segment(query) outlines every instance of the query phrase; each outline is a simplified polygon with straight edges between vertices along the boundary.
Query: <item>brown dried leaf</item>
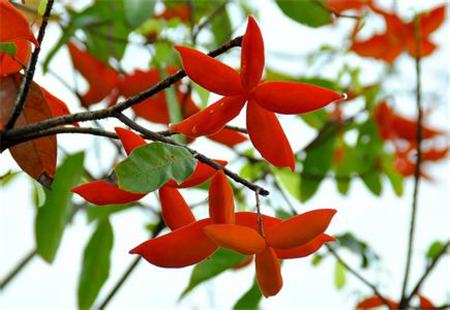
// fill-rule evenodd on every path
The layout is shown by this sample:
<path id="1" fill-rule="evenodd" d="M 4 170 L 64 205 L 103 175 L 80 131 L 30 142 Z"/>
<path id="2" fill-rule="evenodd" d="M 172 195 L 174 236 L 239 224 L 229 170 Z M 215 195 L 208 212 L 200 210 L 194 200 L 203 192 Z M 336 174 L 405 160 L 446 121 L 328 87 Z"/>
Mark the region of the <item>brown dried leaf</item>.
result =
<path id="1" fill-rule="evenodd" d="M 47 187 L 51 186 L 55 173 L 56 166 L 57 146 L 56 136 L 49 136 L 37 139 L 16 145 L 9 149 L 12 156 L 17 163 L 24 171 L 43 185 Z M 52 117 L 52 113 L 38 85 L 33 82 L 23 111 L 16 122 L 15 127 L 20 127 L 39 122 Z M 21 82 L 21 74 L 16 74 L 0 78 L 0 120 L 4 125 L 10 116 Z"/>

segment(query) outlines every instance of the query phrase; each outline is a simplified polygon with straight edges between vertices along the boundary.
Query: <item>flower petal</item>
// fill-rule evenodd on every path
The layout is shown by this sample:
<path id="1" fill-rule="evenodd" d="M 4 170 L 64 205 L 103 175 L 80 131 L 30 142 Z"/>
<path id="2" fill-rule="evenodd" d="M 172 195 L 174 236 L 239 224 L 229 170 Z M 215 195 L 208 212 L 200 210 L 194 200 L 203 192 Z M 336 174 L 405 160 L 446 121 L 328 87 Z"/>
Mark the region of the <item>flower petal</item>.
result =
<path id="1" fill-rule="evenodd" d="M 245 226 L 250 228 L 256 231 L 259 231 L 258 224 L 258 214 L 253 212 L 238 212 L 236 213 L 235 214 L 235 221 L 237 225 Z M 264 227 L 264 229 L 269 229 L 274 226 L 280 223 L 282 220 L 277 218 L 262 214 L 261 216 Z"/>
<path id="2" fill-rule="evenodd" d="M 245 102 L 246 98 L 242 96 L 236 96 L 232 97 L 224 97 L 201 111 L 193 115 L 179 123 L 173 124 L 169 126 L 172 131 L 179 132 L 191 137 L 197 137 L 205 135 L 211 135 L 216 133 L 222 129 L 226 124 L 228 122 L 237 116 L 243 107 Z"/>
<path id="3" fill-rule="evenodd" d="M 232 148 L 232 147 L 245 141 L 247 141 L 247 137 L 244 135 L 236 131 L 227 128 L 223 128 L 223 129 L 212 135 L 209 135 L 208 138 L 214 141 L 225 145 Z"/>
<path id="4" fill-rule="evenodd" d="M 442 25 L 445 20 L 445 15 L 446 5 L 442 5 L 428 12 L 421 13 L 419 22 L 420 24 L 420 33 L 422 37 L 425 37 L 429 35 L 436 30 Z"/>
<path id="5" fill-rule="evenodd" d="M 165 235 L 146 241 L 130 251 L 131 254 L 137 254 L 142 256 L 149 262 L 160 267 L 173 268 L 180 268 L 198 263 L 210 256 L 217 249 L 217 245 L 204 234 L 203 228 L 211 223 L 209 219 L 203 219 L 187 226 L 182 227 Z"/>
<path id="6" fill-rule="evenodd" d="M 266 247 L 266 242 L 256 231 L 248 227 L 230 224 L 216 224 L 206 226 L 204 229 L 205 234 L 220 246 L 226 248 L 230 249 L 242 254 L 247 255 L 255 254 L 263 251 Z"/>
<path id="7" fill-rule="evenodd" d="M 259 27 L 255 20 L 252 16 L 249 16 L 246 31 L 242 41 L 241 58 L 241 82 L 244 89 L 249 93 L 255 88 L 261 79 L 263 73 L 265 61 L 264 48 L 264 44 L 261 32 Z"/>
<path id="8" fill-rule="evenodd" d="M 420 57 L 425 57 L 430 55 L 435 51 L 437 47 L 436 44 L 432 43 L 428 38 L 423 38 L 420 40 L 420 44 L 419 51 L 415 38 L 411 38 L 406 41 L 406 45 L 409 55 L 415 58 Z"/>
<path id="9" fill-rule="evenodd" d="M 188 225 L 195 222 L 195 218 L 189 206 L 184 199 L 177 189 L 175 189 L 165 186 L 164 186 L 159 189 L 160 200 L 161 204 L 161 213 L 164 221 L 167 226 L 172 230 Z"/>
<path id="10" fill-rule="evenodd" d="M 135 148 L 146 144 L 146 142 L 142 137 L 130 130 L 124 128 L 116 127 L 115 126 L 115 130 L 128 156 Z"/>
<path id="11" fill-rule="evenodd" d="M 179 52 L 182 59 L 184 69 L 189 78 L 201 86 L 212 92 L 226 96 L 233 96 L 241 94 L 242 90 L 239 73 L 232 68 L 209 56 L 192 48 L 180 46 L 176 46 L 177 51 Z"/>
<path id="12" fill-rule="evenodd" d="M 165 186 L 176 188 L 188 188 L 197 186 L 203 183 L 214 175 L 218 171 L 210 166 L 199 161 L 198 160 L 194 171 L 191 176 L 180 184 L 178 184 L 173 180 L 168 181 Z M 222 166 L 226 166 L 227 162 L 222 160 L 214 159 L 213 161 L 217 163 Z"/>
<path id="13" fill-rule="evenodd" d="M 332 209 L 318 209 L 295 216 L 278 224 L 270 229 L 266 229 L 266 240 L 270 246 L 281 249 L 286 249 L 304 245 L 310 241 L 317 237 L 325 231 L 337 210 Z"/>
<path id="14" fill-rule="evenodd" d="M 276 113 L 287 114 L 298 114 L 305 113 L 320 109 L 336 100 L 340 99 L 343 97 L 336 92 L 327 88 L 316 86 L 311 84 L 295 82 L 265 82 L 256 87 L 253 93 L 253 95 L 259 105 L 266 109 Z"/>
<path id="15" fill-rule="evenodd" d="M 314 253 L 319 250 L 324 243 L 329 242 L 335 241 L 335 238 L 325 234 L 322 234 L 305 244 L 295 247 L 287 249 L 275 249 L 278 259 L 288 259 L 305 257 Z"/>
<path id="16" fill-rule="evenodd" d="M 25 16 L 18 10 L 8 1 L 0 1 L 0 30 L 0 42 L 10 42 L 19 39 L 25 39 L 33 43 L 37 46 L 38 42 L 34 36 L 32 32 Z"/>
<path id="17" fill-rule="evenodd" d="M 234 197 L 233 190 L 227 179 L 226 175 L 224 174 L 223 170 L 218 170 L 212 179 L 209 189 L 209 213 L 212 223 L 219 224 L 234 224 L 235 219 L 234 204 Z"/>
<path id="18" fill-rule="evenodd" d="M 132 193 L 125 191 L 121 189 L 116 185 L 102 180 L 98 180 L 75 187 L 71 191 L 81 196 L 87 201 L 96 205 L 124 204 L 133 202 L 139 200 L 147 194 L 140 194 Z"/>
<path id="19" fill-rule="evenodd" d="M 423 309 L 435 309 L 435 307 L 431 301 L 429 299 L 422 295 L 418 295 L 419 299 L 420 307 Z"/>
<path id="20" fill-rule="evenodd" d="M 275 114 L 260 107 L 254 100 L 249 100 L 247 107 L 247 128 L 251 142 L 265 159 L 275 166 L 280 167 L 290 167 L 293 171 L 295 168 L 295 160 L 293 152 L 284 132 Z"/>
<path id="21" fill-rule="evenodd" d="M 377 296 L 373 296 L 366 299 L 365 299 L 359 303 L 358 304 L 356 308 L 359 309 L 368 309 L 377 308 L 375 307 L 383 306 L 384 304 L 383 300 L 381 300 L 381 298 Z M 395 302 L 389 299 L 386 299 L 389 305 L 389 308 L 393 309 L 397 309 L 399 305 Z"/>
<path id="22" fill-rule="evenodd" d="M 366 40 L 362 41 L 354 41 L 351 48 L 354 52 L 363 57 L 370 57 L 386 61 L 386 62 L 391 63 L 403 52 L 404 46 L 398 42 L 396 42 L 386 34 L 378 34 Z"/>
<path id="23" fill-rule="evenodd" d="M 0 52 L 0 75 L 8 75 L 19 71 L 26 66 L 29 60 L 31 54 L 31 50 L 30 43 L 26 40 L 16 40 L 9 43 L 14 43 L 16 47 L 16 52 L 14 57 L 6 53 Z"/>
<path id="24" fill-rule="evenodd" d="M 273 296 L 277 294 L 281 289 L 283 284 L 280 267 L 280 263 L 278 259 L 274 250 L 270 247 L 266 247 L 264 251 L 260 253 L 256 254 L 256 258 L 255 261 L 257 281 L 260 289 L 262 293 L 265 297 Z"/>
<path id="25" fill-rule="evenodd" d="M 118 73 L 106 64 L 96 58 L 86 51 L 81 50 L 73 43 L 69 42 L 67 45 L 71 56 L 74 67 L 80 72 L 90 85 L 88 92 L 82 96 L 83 105 L 88 106 L 101 101 L 110 94 L 113 89 L 118 86 L 119 80 Z"/>

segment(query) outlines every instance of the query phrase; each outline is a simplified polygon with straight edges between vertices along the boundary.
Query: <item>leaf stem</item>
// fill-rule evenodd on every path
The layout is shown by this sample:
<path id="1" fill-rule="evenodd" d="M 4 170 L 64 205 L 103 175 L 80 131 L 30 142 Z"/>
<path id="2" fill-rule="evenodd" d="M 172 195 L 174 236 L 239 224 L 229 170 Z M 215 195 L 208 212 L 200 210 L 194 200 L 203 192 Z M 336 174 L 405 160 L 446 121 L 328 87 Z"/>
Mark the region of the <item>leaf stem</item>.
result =
<path id="1" fill-rule="evenodd" d="M 6 288 L 6 287 L 20 272 L 21 271 L 28 265 L 35 256 L 37 254 L 37 250 L 33 249 L 22 258 L 19 262 L 6 276 L 0 283 L 0 291 Z"/>

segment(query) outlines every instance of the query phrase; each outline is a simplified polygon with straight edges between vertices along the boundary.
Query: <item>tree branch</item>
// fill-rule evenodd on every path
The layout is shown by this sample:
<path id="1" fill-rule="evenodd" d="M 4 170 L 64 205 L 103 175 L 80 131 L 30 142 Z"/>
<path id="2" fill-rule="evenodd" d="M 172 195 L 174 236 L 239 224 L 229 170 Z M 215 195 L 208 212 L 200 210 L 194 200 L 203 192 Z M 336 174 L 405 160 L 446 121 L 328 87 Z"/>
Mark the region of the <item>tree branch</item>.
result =
<path id="1" fill-rule="evenodd" d="M 142 134 L 146 138 L 151 140 L 165 143 L 182 147 L 189 151 L 196 159 L 203 163 L 204 163 L 217 170 L 223 169 L 224 173 L 232 179 L 248 188 L 254 192 L 259 191 L 259 194 L 265 196 L 269 195 L 269 191 L 241 177 L 237 174 L 215 162 L 211 159 L 206 156 L 187 146 L 179 143 L 171 139 L 149 130 L 138 124 L 127 117 L 123 113 L 118 113 L 115 117 L 126 125 Z"/>
<path id="2" fill-rule="evenodd" d="M 161 81 L 152 87 L 109 108 L 93 111 L 88 111 L 49 119 L 44 121 L 19 128 L 13 129 L 6 133 L 4 139 L 13 139 L 19 136 L 61 125 L 76 122 L 80 122 L 103 119 L 111 117 L 115 117 L 116 114 L 121 112 L 132 106 L 141 102 L 144 100 L 169 87 L 187 75 L 183 69 L 176 72 L 176 73 Z M 212 57 L 215 57 L 234 47 L 241 45 L 242 35 L 229 41 L 217 49 L 207 54 Z"/>
<path id="3" fill-rule="evenodd" d="M 48 0 L 44 14 L 42 19 L 42 23 L 40 27 L 37 39 L 38 43 L 33 52 L 31 56 L 29 64 L 24 77 L 23 77 L 15 103 L 9 119 L 5 125 L 4 129 L 5 133 L 10 129 L 13 128 L 24 107 L 33 79 L 37 62 L 41 48 L 42 42 L 44 38 L 46 29 L 54 1 L 52 0 Z"/>
<path id="4" fill-rule="evenodd" d="M 416 51 L 417 55 L 415 60 L 416 74 L 416 106 L 418 114 L 417 121 L 416 141 L 417 157 L 414 174 L 414 185 L 412 206 L 407 255 L 406 259 L 405 272 L 403 280 L 400 305 L 399 309 L 408 309 L 410 299 L 407 296 L 407 288 L 411 263 L 414 239 L 418 201 L 418 196 L 420 181 L 421 164 L 422 158 L 421 146 L 423 138 L 423 113 L 421 103 L 422 100 L 421 95 L 421 56 L 420 36 L 421 38 L 419 22 L 421 17 L 418 14 L 415 19 L 415 35 Z"/>
<path id="5" fill-rule="evenodd" d="M 424 273 L 415 286 L 405 301 L 406 304 L 409 304 L 410 300 L 418 293 L 419 293 L 421 287 L 424 282 L 430 274 L 431 272 L 437 264 L 437 263 L 440 259 L 447 251 L 450 245 L 450 241 L 447 241 L 446 243 L 441 250 L 434 258 L 430 264 L 426 269 Z"/>

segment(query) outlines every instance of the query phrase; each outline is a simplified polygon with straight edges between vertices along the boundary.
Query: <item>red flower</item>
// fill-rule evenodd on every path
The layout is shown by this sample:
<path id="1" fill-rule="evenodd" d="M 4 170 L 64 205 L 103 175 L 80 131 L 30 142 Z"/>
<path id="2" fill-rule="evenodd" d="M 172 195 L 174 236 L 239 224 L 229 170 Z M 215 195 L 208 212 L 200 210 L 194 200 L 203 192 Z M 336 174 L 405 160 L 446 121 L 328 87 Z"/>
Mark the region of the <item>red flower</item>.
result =
<path id="1" fill-rule="evenodd" d="M 371 4 L 370 5 L 373 11 L 383 16 L 386 24 L 386 29 L 384 33 L 380 34 L 376 34 L 372 37 L 363 41 L 358 41 L 354 40 L 351 49 L 362 57 L 371 57 L 391 63 L 405 50 L 413 57 L 424 57 L 433 53 L 436 48 L 435 44 L 430 41 L 429 36 L 442 25 L 445 19 L 445 5 L 436 8 L 430 11 L 419 14 L 420 50 L 420 56 L 417 52 L 416 33 L 416 29 L 415 21 L 405 23 L 395 14 L 386 12 Z"/>
<path id="2" fill-rule="evenodd" d="M 359 302 L 356 308 L 359 310 L 368 309 L 372 309 L 380 307 L 385 306 L 385 304 L 381 298 L 375 295 L 374 295 Z M 435 307 L 428 298 L 425 297 L 421 295 L 417 295 L 419 299 L 419 302 L 420 308 L 425 309 L 435 309 Z M 399 309 L 399 303 L 394 301 L 390 299 L 385 298 L 388 304 L 390 309 L 393 310 Z"/>
<path id="3" fill-rule="evenodd" d="M 264 43 L 259 27 L 253 18 L 249 17 L 247 29 L 242 41 L 241 62 L 241 72 L 239 73 L 230 67 L 194 49 L 180 46 L 176 47 L 180 54 L 183 62 L 183 66 L 188 76 L 195 82 L 207 89 L 218 94 L 225 96 L 217 102 L 179 123 L 169 126 L 173 130 L 192 137 L 217 134 L 230 120 L 236 117 L 247 102 L 247 127 L 250 139 L 261 155 L 275 166 L 295 168 L 294 154 L 275 113 L 288 114 L 296 114 L 309 112 L 319 109 L 332 102 L 341 98 L 340 95 L 328 89 L 303 83 L 287 82 L 261 82 L 264 66 Z"/>
<path id="4" fill-rule="evenodd" d="M 326 242 L 334 241 L 334 238 L 323 233 L 329 224 L 336 211 L 332 209 L 320 209 L 301 214 L 284 221 L 279 219 L 263 215 L 262 220 L 265 233 L 264 237 L 260 235 L 258 228 L 258 214 L 246 212 L 236 213 L 236 224 L 216 224 L 206 225 L 203 229 L 207 235 L 221 247 L 228 248 L 245 255 L 255 255 L 257 281 L 261 291 L 265 297 L 276 295 L 282 287 L 282 280 L 279 259 L 289 259 L 307 256 L 317 251 Z"/>

